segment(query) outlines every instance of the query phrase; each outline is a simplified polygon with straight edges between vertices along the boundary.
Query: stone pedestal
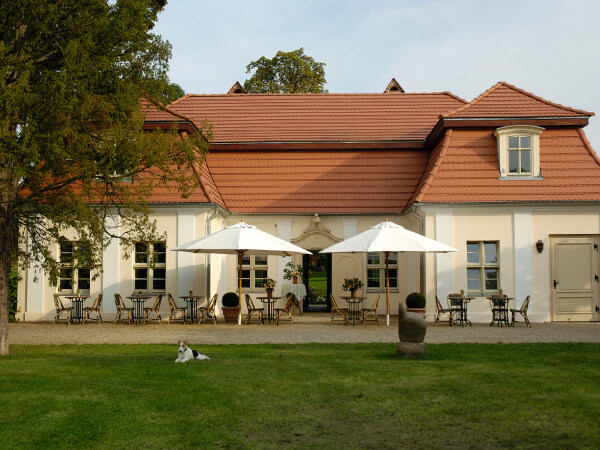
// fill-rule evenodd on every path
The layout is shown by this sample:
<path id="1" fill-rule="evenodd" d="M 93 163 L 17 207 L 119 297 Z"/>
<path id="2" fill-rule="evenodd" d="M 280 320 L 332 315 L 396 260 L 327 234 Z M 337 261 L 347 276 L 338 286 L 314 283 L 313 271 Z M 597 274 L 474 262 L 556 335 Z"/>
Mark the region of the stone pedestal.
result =
<path id="1" fill-rule="evenodd" d="M 420 343 L 410 342 L 399 342 L 397 346 L 397 355 L 401 357 L 408 358 L 416 358 L 421 357 L 425 355 L 426 347 L 425 343 L 421 342 Z"/>

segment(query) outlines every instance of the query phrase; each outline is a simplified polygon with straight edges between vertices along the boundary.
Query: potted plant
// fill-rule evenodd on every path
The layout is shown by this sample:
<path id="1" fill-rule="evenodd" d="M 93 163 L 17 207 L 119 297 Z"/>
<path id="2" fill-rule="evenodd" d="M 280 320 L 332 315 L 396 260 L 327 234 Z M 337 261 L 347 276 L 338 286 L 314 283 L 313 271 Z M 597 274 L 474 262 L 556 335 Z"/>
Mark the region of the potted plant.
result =
<path id="1" fill-rule="evenodd" d="M 237 323 L 238 316 L 239 312 L 239 299 L 238 295 L 234 292 L 228 292 L 223 295 L 222 300 L 222 304 L 223 314 L 226 322 Z"/>
<path id="2" fill-rule="evenodd" d="M 301 279 L 303 274 L 303 267 L 299 265 L 294 265 L 291 261 L 286 264 L 284 271 L 284 279 L 288 280 L 292 280 L 294 284 L 298 283 L 299 279 Z"/>
<path id="3" fill-rule="evenodd" d="M 425 316 L 426 298 L 421 293 L 417 292 L 413 292 L 408 295 L 406 299 L 406 311 L 417 313 L 423 317 Z"/>
<path id="4" fill-rule="evenodd" d="M 356 291 L 361 288 L 362 288 L 363 284 L 361 280 L 356 277 L 352 278 L 345 278 L 342 286 L 342 290 L 351 292 L 351 297 L 356 297 Z"/>
<path id="5" fill-rule="evenodd" d="M 273 290 L 276 285 L 276 281 L 270 278 L 269 278 L 265 281 L 264 286 L 266 290 L 267 294 L 268 298 L 272 297 L 273 293 Z"/>

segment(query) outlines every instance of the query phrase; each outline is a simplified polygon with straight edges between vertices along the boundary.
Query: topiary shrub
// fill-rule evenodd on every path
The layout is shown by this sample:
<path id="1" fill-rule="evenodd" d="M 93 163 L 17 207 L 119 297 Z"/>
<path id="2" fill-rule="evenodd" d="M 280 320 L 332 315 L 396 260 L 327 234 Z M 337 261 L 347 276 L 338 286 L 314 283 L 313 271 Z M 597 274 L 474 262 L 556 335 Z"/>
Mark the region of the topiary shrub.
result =
<path id="1" fill-rule="evenodd" d="M 417 292 L 412 292 L 414 293 L 409 294 L 406 299 L 406 307 L 412 309 L 421 309 L 425 308 L 426 303 L 426 299 L 422 294 Z"/>
<path id="2" fill-rule="evenodd" d="M 228 292 L 223 295 L 222 300 L 222 306 L 225 307 L 237 307 L 239 303 L 239 299 L 237 294 L 234 292 Z"/>

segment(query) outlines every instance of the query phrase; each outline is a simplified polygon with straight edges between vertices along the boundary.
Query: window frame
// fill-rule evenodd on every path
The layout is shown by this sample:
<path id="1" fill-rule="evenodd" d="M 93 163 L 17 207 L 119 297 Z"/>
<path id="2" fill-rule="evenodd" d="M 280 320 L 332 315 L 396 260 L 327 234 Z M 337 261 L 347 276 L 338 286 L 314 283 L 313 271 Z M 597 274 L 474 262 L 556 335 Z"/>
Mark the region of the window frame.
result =
<path id="1" fill-rule="evenodd" d="M 540 156 L 540 148 L 539 137 L 545 128 L 535 126 L 525 125 L 509 126 L 497 128 L 494 133 L 497 139 L 497 151 L 499 166 L 500 179 L 541 179 Z M 510 172 L 510 156 L 511 152 L 518 152 L 519 156 L 519 169 L 521 166 L 521 160 L 522 152 L 527 150 L 520 148 L 520 142 L 522 137 L 528 137 L 530 140 L 530 146 L 527 151 L 530 151 L 530 167 L 532 169 L 528 172 Z M 519 137 L 519 148 L 510 147 L 511 138 Z"/>
<path id="2" fill-rule="evenodd" d="M 264 282 L 268 278 L 268 256 L 264 255 L 244 255 L 242 259 L 242 292 L 249 292 L 251 293 L 264 291 Z M 264 277 L 260 276 L 257 277 L 257 271 L 264 271 Z M 238 277 L 239 277 L 238 269 L 236 266 L 236 279 L 239 283 Z M 249 272 L 248 277 L 244 277 L 244 272 Z M 249 280 L 249 285 L 245 285 L 244 280 Z M 257 280 L 264 280 L 257 285 Z M 249 263 L 243 263 L 246 258 Z M 261 262 L 264 258 L 264 264 Z"/>
<path id="3" fill-rule="evenodd" d="M 59 293 L 80 293 L 85 295 L 89 295 L 91 288 L 91 270 L 87 267 L 77 265 L 75 255 L 76 254 L 79 241 L 74 241 L 68 240 L 58 244 L 58 261 L 60 266 L 59 271 L 59 276 L 57 289 Z M 63 281 L 69 280 L 71 284 L 71 289 L 63 288 Z M 63 245 L 68 243 L 71 247 L 70 251 L 63 248 Z M 70 270 L 70 276 L 63 276 L 64 271 L 68 270 Z M 87 276 L 82 276 L 81 271 L 87 271 Z M 70 255 L 69 259 L 65 259 L 66 255 Z M 87 288 L 80 286 L 85 286 L 87 283 Z"/>
<path id="4" fill-rule="evenodd" d="M 466 246 L 467 263 L 466 268 L 467 275 L 466 279 L 467 291 L 470 294 L 477 294 L 481 295 L 498 293 L 501 288 L 501 276 L 500 245 L 500 241 L 488 240 L 482 240 L 480 241 L 467 241 Z M 469 269 L 479 269 L 479 275 L 478 279 L 479 283 L 479 290 L 471 289 L 469 286 L 469 280 L 473 279 L 469 277 Z M 496 289 L 487 289 L 486 282 L 486 270 L 496 270 Z M 494 244 L 495 246 L 496 262 L 487 262 L 486 259 L 485 244 Z M 479 260 L 477 263 L 469 262 L 469 254 L 474 252 L 469 252 L 469 244 L 478 244 L 478 256 Z"/>
<path id="5" fill-rule="evenodd" d="M 153 292 L 166 293 L 166 241 L 160 241 L 144 242 L 140 241 L 133 244 L 132 280 L 133 286 L 133 291 L 146 293 Z M 146 288 L 142 288 L 137 284 L 138 280 L 146 280 Z M 137 271 L 146 270 L 146 277 L 137 277 Z M 137 245 L 146 245 L 146 251 L 137 251 Z M 154 286 L 156 281 L 162 281 L 164 288 Z M 163 247 L 158 252 L 155 247 L 161 244 Z M 138 255 L 142 255 L 146 255 L 144 259 L 138 259 Z M 163 276 L 158 276 L 160 272 L 157 271 L 163 271 Z M 158 257 L 162 254 L 162 258 Z"/>
<path id="6" fill-rule="evenodd" d="M 385 273 L 385 252 L 368 252 L 366 255 L 366 288 L 367 292 L 385 292 L 386 288 L 385 281 L 386 280 Z M 390 280 L 395 279 L 396 281 L 396 286 L 390 286 L 390 292 L 398 292 L 398 264 L 399 254 L 396 252 L 390 252 L 389 256 L 390 260 L 393 254 L 396 258 L 395 263 L 389 263 L 388 266 L 389 271 L 396 270 L 396 276 L 394 277 L 390 276 Z M 378 286 L 369 286 L 370 282 L 373 278 L 369 277 L 369 270 L 378 271 L 378 278 L 380 281 Z M 379 257 L 379 262 L 375 264 L 370 264 L 370 255 L 375 255 L 376 253 Z"/>

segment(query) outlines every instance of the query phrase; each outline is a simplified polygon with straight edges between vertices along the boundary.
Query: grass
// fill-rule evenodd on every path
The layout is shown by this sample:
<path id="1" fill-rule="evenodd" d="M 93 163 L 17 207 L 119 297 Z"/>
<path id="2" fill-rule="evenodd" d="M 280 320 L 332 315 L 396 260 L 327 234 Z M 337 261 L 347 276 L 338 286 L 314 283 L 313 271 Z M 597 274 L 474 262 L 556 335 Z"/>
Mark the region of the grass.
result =
<path id="1" fill-rule="evenodd" d="M 395 356 L 395 344 L 315 345 L 264 345 L 210 346 L 198 348 L 213 359 L 175 365 L 176 349 L 173 345 L 11 346 L 11 356 L 0 358 L 0 393 L 3 409 L 0 418 L 0 440 L 3 448 L 279 448 L 283 447 L 354 448 L 503 448 L 507 447 L 598 448 L 600 441 L 600 344 L 460 344 L 428 345 L 426 358 L 406 361 Z"/>

